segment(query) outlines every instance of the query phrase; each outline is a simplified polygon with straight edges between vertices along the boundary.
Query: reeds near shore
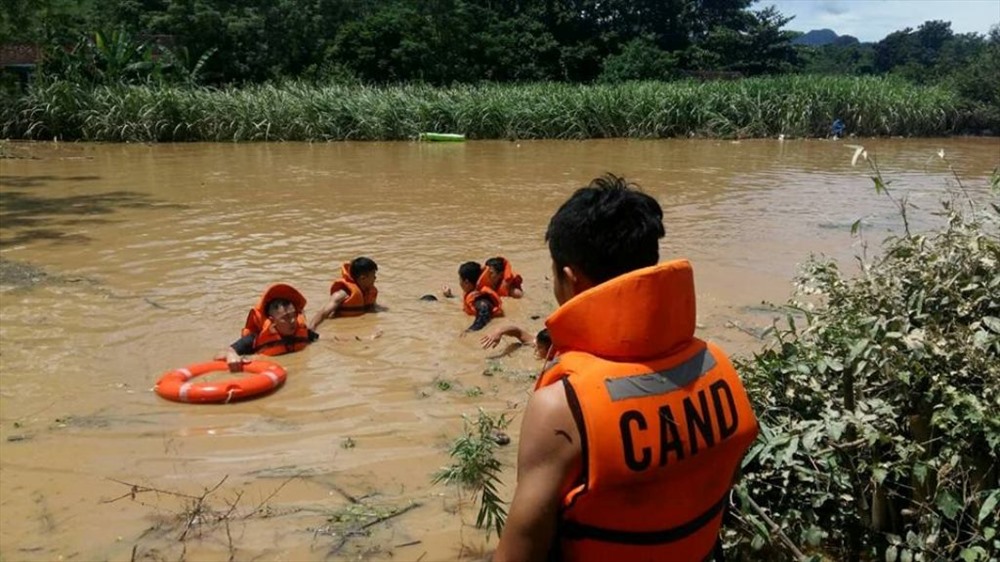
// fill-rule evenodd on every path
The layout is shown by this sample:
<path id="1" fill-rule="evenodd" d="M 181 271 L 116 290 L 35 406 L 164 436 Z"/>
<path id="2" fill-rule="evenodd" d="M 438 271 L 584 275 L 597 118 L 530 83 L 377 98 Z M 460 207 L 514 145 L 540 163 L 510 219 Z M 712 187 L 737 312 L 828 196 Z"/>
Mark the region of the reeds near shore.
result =
<path id="1" fill-rule="evenodd" d="M 663 138 L 689 136 L 731 138 L 828 136 L 834 118 L 844 121 L 848 133 L 863 136 L 937 136 L 951 134 L 961 120 L 961 100 L 947 88 L 915 86 L 903 80 L 875 77 L 784 76 L 719 82 L 639 82 L 608 85 L 536 84 L 491 84 L 436 88 L 420 85 L 380 87 L 356 86 L 318 86 L 297 82 L 221 89 L 156 85 L 83 87 L 67 82 L 38 83 L 20 97 L 4 99 L 0 111 L 0 136 L 5 138 L 104 141 L 300 141 L 409 139 L 424 131 L 463 133 L 470 139 L 510 139 Z"/>

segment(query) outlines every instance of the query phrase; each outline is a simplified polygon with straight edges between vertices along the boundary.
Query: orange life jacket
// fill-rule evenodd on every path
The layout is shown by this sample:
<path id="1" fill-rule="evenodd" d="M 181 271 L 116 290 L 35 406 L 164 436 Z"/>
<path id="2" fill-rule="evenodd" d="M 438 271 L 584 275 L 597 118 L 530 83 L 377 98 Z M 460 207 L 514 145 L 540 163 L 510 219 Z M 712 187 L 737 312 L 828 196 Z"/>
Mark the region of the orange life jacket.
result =
<path id="1" fill-rule="evenodd" d="M 583 292 L 561 306 L 546 322 L 554 346 L 560 352 L 556 363 L 540 377 L 536 388 L 562 381 L 580 433 L 583 452 L 580 479 L 565 490 L 558 525 L 558 554 L 561 559 L 577 561 L 636 560 L 702 561 L 709 556 L 717 539 L 734 476 L 742 458 L 758 433 L 757 421 L 737 372 L 721 349 L 694 337 L 695 309 L 693 273 L 687 260 L 678 260 L 628 273 Z"/>
<path id="2" fill-rule="evenodd" d="M 272 325 L 270 319 L 265 320 L 264 329 L 258 333 L 254 343 L 254 353 L 272 356 L 299 351 L 307 346 L 310 342 L 308 329 L 305 316 L 299 312 L 297 316 L 297 328 L 292 336 L 282 336 Z"/>
<path id="3" fill-rule="evenodd" d="M 344 289 L 348 297 L 337 307 L 336 316 L 358 316 L 373 310 L 377 299 L 378 291 L 374 286 L 364 292 L 350 274 L 350 261 L 342 264 L 341 278 L 334 281 L 330 288 L 330 295 Z"/>
<path id="4" fill-rule="evenodd" d="M 241 336 L 256 335 L 253 352 L 270 356 L 278 355 L 301 350 L 310 342 L 307 324 L 303 311 L 307 301 L 299 291 L 287 284 L 273 284 L 265 291 L 254 308 L 249 311 Z M 297 313 L 297 330 L 292 336 L 281 336 L 276 330 L 266 313 L 267 306 L 274 298 L 283 298 L 291 302 Z"/>
<path id="5" fill-rule="evenodd" d="M 464 310 L 468 315 L 476 316 L 476 310 L 474 305 L 475 301 L 481 297 L 485 296 L 489 298 L 493 306 L 491 310 L 491 317 L 498 317 L 503 315 L 502 304 L 500 296 L 490 288 L 486 287 L 481 289 L 471 291 L 463 296 L 463 304 Z"/>
<path id="6" fill-rule="evenodd" d="M 506 258 L 502 258 L 504 263 L 504 268 L 501 281 L 498 287 L 491 286 L 489 282 L 489 266 L 484 265 L 483 270 L 477 282 L 477 289 L 489 288 L 494 290 L 500 297 L 510 296 L 510 292 L 514 289 L 520 289 L 524 280 L 520 275 L 513 272 L 511 264 Z"/>

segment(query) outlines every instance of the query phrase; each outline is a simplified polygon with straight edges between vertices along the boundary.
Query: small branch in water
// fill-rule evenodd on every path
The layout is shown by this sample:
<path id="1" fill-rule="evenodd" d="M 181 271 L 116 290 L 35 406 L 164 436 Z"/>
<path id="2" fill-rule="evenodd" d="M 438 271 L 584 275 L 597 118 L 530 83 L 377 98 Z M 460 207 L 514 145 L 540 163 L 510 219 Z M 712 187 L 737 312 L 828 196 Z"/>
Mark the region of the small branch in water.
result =
<path id="1" fill-rule="evenodd" d="M 738 323 L 734 321 L 729 321 L 726 323 L 726 327 L 734 328 L 744 333 L 753 337 L 758 340 L 762 340 L 761 335 L 743 327 Z"/>
<path id="2" fill-rule="evenodd" d="M 391 513 L 377 518 L 359 527 L 359 529 L 365 529 L 377 524 L 401 515 L 413 509 L 421 506 L 423 504 L 417 503 L 412 503 L 407 506 Z"/>
<path id="3" fill-rule="evenodd" d="M 353 527 L 342 532 L 340 539 L 329 551 L 328 554 L 335 554 L 341 550 L 352 536 L 365 535 L 364 531 L 373 526 L 406 513 L 409 511 L 422 505 L 420 502 L 412 503 L 403 508 L 394 511 L 377 517 L 370 521 L 359 526 Z"/>
<path id="4" fill-rule="evenodd" d="M 339 486 L 335 484 L 330 484 L 330 487 L 337 492 L 351 503 L 356 504 L 360 503 L 359 499 L 346 491 Z"/>
<path id="5" fill-rule="evenodd" d="M 748 496 L 745 497 L 753 511 L 763 518 L 770 528 L 771 532 L 775 534 L 779 539 L 793 554 L 796 560 L 801 561 L 806 559 L 805 555 L 797 547 L 781 529 L 779 525 L 771 519 L 755 501 Z"/>
<path id="6" fill-rule="evenodd" d="M 205 504 L 205 499 L 215 491 L 229 478 L 227 474 L 213 487 L 205 491 L 201 496 L 196 499 L 194 504 L 188 514 L 187 522 L 184 529 L 178 539 L 179 541 L 183 542 L 192 527 L 206 511 Z M 230 512 L 235 508 L 235 503 Z M 229 516 L 227 515 L 221 519 Z"/>
<path id="7" fill-rule="evenodd" d="M 299 475 L 294 475 L 285 480 L 256 506 L 255 506 L 253 510 L 244 516 L 243 519 L 246 519 L 258 513 L 267 503 L 270 500 L 276 495 L 289 483 L 293 480 L 299 477 Z"/>

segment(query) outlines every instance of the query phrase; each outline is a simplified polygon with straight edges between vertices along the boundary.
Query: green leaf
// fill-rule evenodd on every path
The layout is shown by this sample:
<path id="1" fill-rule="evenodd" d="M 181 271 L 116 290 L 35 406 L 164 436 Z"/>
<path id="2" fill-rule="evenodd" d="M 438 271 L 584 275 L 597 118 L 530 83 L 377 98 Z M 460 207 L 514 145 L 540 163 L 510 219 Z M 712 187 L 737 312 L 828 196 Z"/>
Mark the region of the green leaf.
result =
<path id="1" fill-rule="evenodd" d="M 957 514 L 962 510 L 962 505 L 952 494 L 947 491 L 942 491 L 938 494 L 935 504 L 948 519 L 954 519 Z"/>
<path id="2" fill-rule="evenodd" d="M 852 236 L 856 235 L 860 228 L 861 224 L 861 219 L 855 220 L 852 224 L 850 232 Z"/>
<path id="3" fill-rule="evenodd" d="M 881 194 L 885 187 L 884 183 L 881 178 L 876 176 L 872 176 L 871 178 L 875 186 L 876 194 Z"/>
<path id="4" fill-rule="evenodd" d="M 794 436 L 791 440 L 788 446 L 785 450 L 782 459 L 782 464 L 787 465 L 791 463 L 794 456 L 798 449 L 800 440 L 799 436 Z"/>
<path id="5" fill-rule="evenodd" d="M 870 341 L 866 339 L 860 339 L 853 343 L 849 349 L 848 358 L 848 362 L 853 362 L 867 347 Z"/>
<path id="6" fill-rule="evenodd" d="M 977 520 L 981 524 L 989 515 L 995 515 L 995 511 L 997 504 L 1000 499 L 1000 490 L 994 490 L 987 498 L 984 502 L 980 510 Z"/>
<path id="7" fill-rule="evenodd" d="M 806 530 L 805 535 L 806 542 L 811 546 L 819 546 L 822 540 L 824 535 L 823 530 L 816 526 L 812 526 Z"/>
<path id="8" fill-rule="evenodd" d="M 980 560 L 987 560 L 987 555 L 986 550 L 979 546 L 974 546 L 974 547 L 963 549 L 960 554 L 960 557 L 966 562 L 976 562 Z"/>
<path id="9" fill-rule="evenodd" d="M 972 342 L 973 346 L 977 349 L 983 349 L 987 348 L 989 344 L 994 338 L 990 333 L 984 330 L 977 330 L 973 335 Z"/>
<path id="10" fill-rule="evenodd" d="M 1000 334 L 1000 318 L 995 317 L 991 316 L 986 316 L 982 318 L 982 323 L 988 328 L 995 333 Z"/>
<path id="11" fill-rule="evenodd" d="M 887 476 L 887 471 L 883 468 L 875 468 L 873 471 L 873 479 L 875 480 L 876 484 L 880 484 L 884 481 Z"/>
<path id="12" fill-rule="evenodd" d="M 828 427 L 830 435 L 833 440 L 839 440 L 841 437 L 847 425 L 843 422 L 831 422 Z"/>

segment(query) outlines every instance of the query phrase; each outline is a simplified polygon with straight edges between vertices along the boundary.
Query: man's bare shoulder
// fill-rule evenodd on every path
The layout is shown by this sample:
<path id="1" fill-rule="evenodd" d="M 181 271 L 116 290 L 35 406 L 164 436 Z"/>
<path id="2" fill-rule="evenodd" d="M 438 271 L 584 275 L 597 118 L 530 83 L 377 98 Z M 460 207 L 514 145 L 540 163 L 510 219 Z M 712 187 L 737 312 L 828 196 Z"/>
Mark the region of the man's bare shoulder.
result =
<path id="1" fill-rule="evenodd" d="M 581 447 L 579 432 L 562 383 L 556 383 L 536 390 L 530 399 L 526 408 L 521 437 L 522 445 L 529 451 L 535 450 L 548 455 L 556 452 L 559 456 L 572 457 L 580 453 Z"/>

